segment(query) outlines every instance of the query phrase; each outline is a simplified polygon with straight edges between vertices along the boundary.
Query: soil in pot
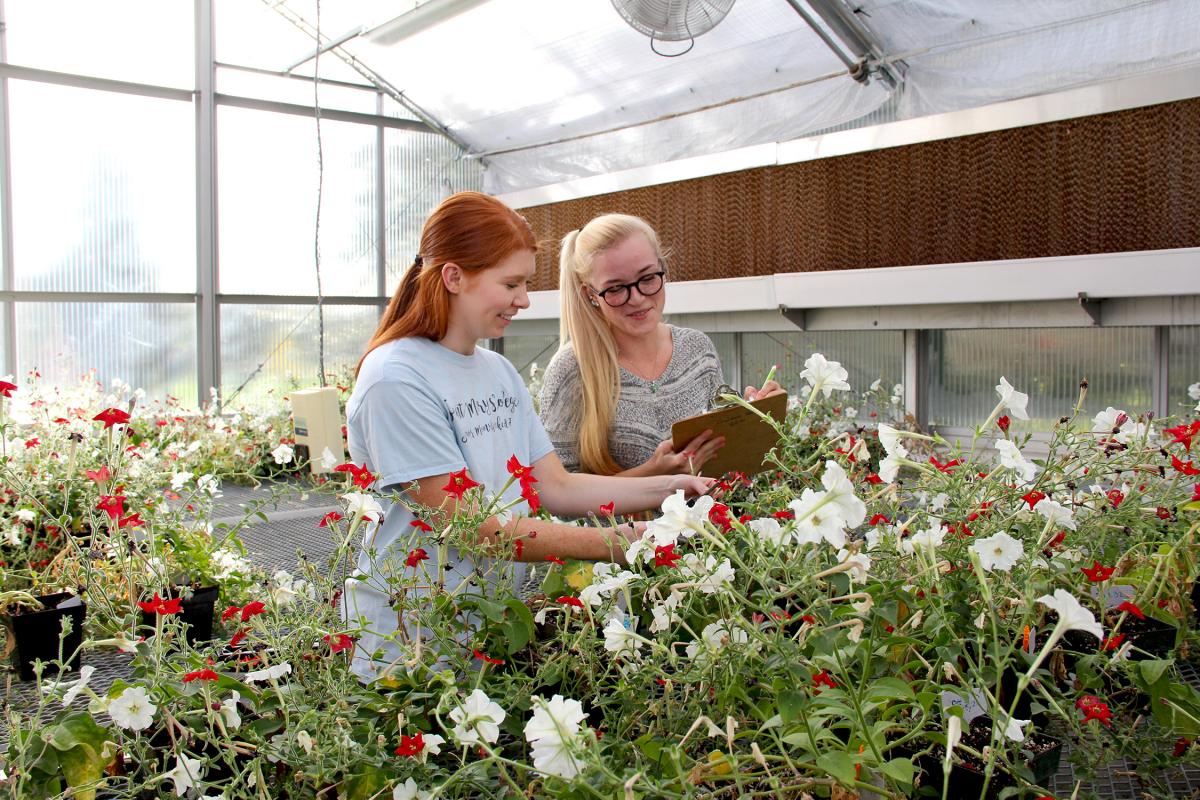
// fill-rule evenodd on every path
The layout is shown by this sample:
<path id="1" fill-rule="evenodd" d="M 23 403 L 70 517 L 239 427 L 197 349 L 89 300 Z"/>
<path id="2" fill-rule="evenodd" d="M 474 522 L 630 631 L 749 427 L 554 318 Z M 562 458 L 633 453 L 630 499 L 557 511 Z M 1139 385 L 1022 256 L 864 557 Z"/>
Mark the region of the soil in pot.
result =
<path id="1" fill-rule="evenodd" d="M 181 605 L 180 620 L 187 625 L 186 639 L 190 645 L 211 640 L 213 635 L 213 624 L 219 592 L 218 586 L 196 588 L 190 597 L 183 599 Z M 142 630 L 143 635 L 150 636 L 154 635 L 156 619 L 154 613 L 142 612 L 141 617 Z M 181 591 L 177 588 L 173 588 L 167 598 L 177 597 Z"/>
<path id="2" fill-rule="evenodd" d="M 58 668 L 50 663 L 59 659 L 61 638 L 61 651 L 65 660 L 65 671 L 72 672 L 79 668 L 81 660 L 81 647 L 86 606 L 79 597 L 68 593 L 56 593 L 35 598 L 43 605 L 41 609 L 15 613 L 9 618 L 16 646 L 17 658 L 21 679 L 27 682 L 34 679 L 34 662 L 39 659 L 44 662 L 43 677 L 58 674 Z M 68 617 L 71 621 L 71 631 L 64 639 L 61 635 L 62 620 Z"/>
<path id="3" fill-rule="evenodd" d="M 1127 615 L 1118 633 L 1125 635 L 1121 643 L 1130 642 L 1136 649 L 1130 652 L 1129 659 L 1135 661 L 1165 657 L 1176 646 L 1177 628 L 1152 617 L 1140 619 L 1132 615 Z M 1093 635 L 1080 631 L 1069 631 L 1064 635 L 1063 640 L 1068 650 L 1080 653 L 1088 653 L 1097 652 L 1102 645 Z M 1120 615 L 1109 611 L 1104 622 L 1105 632 L 1110 632 Z"/>
<path id="4" fill-rule="evenodd" d="M 1026 764 L 1032 773 L 1037 784 L 1044 785 L 1059 769 L 1062 751 L 1062 742 L 1052 737 L 1040 734 L 1031 734 L 1022 742 L 1022 754 L 1028 757 Z M 986 765 L 960 750 L 956 750 L 956 758 L 950 770 L 948 796 L 955 798 L 979 798 L 983 790 Z M 943 783 L 943 748 L 935 746 L 932 752 L 917 759 L 916 764 L 922 774 L 918 796 L 941 796 Z M 992 724 L 988 716 L 974 718 L 963 734 L 961 742 L 979 752 L 989 744 Z M 1003 789 L 1016 785 L 1014 777 L 997 766 L 994 770 L 986 797 L 990 800 L 998 797 Z"/>

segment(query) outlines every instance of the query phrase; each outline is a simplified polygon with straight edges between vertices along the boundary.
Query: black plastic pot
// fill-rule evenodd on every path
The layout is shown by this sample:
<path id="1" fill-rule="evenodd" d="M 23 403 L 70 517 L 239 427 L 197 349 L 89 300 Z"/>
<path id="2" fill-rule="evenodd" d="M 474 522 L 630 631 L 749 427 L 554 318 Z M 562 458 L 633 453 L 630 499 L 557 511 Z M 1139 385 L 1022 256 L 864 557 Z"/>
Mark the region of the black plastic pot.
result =
<path id="1" fill-rule="evenodd" d="M 1062 752 L 1062 742 L 1056 738 L 1039 734 L 1029 736 L 1028 742 L 1036 748 L 1037 752 L 1026 764 L 1034 776 L 1034 782 L 1043 786 L 1059 769 Z M 954 798 L 980 798 L 985 779 L 983 770 L 974 765 L 959 761 L 952 764 L 948 784 L 947 796 Z M 940 798 L 944 779 L 943 762 L 939 755 L 928 754 L 917 759 L 916 765 L 923 774 L 921 785 L 923 793 L 932 790 Z M 1014 785 L 1013 777 L 1004 771 L 995 769 L 986 796 L 990 800 L 998 798 L 1002 790 Z M 979 725 L 990 729 L 991 724 L 986 717 L 979 717 Z"/>
<path id="2" fill-rule="evenodd" d="M 56 674 L 60 671 L 53 663 L 60 657 L 60 638 L 65 671 L 70 672 L 79 669 L 86 606 L 78 596 L 67 593 L 56 593 L 35 598 L 43 605 L 41 610 L 25 611 L 11 616 L 10 621 L 16 645 L 17 661 L 22 681 L 34 680 L 34 662 L 39 659 L 44 662 L 43 677 Z M 71 618 L 71 632 L 62 638 L 62 620 L 67 617 Z"/>
<path id="3" fill-rule="evenodd" d="M 191 595 L 181 602 L 180 620 L 186 625 L 186 640 L 191 645 L 211 640 L 216 606 L 219 594 L 219 586 L 197 588 Z M 150 612 L 142 612 L 141 621 L 145 636 L 153 636 L 155 629 L 155 614 Z M 178 596 L 180 590 L 176 588 L 170 591 L 168 599 Z"/>

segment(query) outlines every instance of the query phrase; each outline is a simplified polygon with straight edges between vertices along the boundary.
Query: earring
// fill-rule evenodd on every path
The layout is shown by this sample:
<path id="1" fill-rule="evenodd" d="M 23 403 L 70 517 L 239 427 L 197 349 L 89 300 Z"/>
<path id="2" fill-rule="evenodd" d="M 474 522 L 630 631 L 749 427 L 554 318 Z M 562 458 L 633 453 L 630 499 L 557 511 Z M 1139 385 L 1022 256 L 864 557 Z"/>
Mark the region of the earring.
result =
<path id="1" fill-rule="evenodd" d="M 591 305 L 596 308 L 599 308 L 599 303 L 594 300 L 591 300 Z"/>

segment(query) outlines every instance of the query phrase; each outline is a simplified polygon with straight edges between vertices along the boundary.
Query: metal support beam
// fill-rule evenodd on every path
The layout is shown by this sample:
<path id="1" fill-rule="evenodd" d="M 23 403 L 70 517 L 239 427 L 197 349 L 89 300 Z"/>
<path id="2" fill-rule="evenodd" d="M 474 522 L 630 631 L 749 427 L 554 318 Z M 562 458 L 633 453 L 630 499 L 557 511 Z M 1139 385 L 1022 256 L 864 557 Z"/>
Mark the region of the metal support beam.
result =
<path id="1" fill-rule="evenodd" d="M 115 92 L 139 96 L 191 102 L 195 93 L 190 90 L 67 73 L 14 65 L 0 63 L 0 77 L 26 80 L 78 88 Z"/>
<path id="2" fill-rule="evenodd" d="M 1091 320 L 1094 326 L 1102 326 L 1102 300 L 1089 298 L 1087 291 L 1078 293 L 1078 300 L 1080 307 Z"/>
<path id="3" fill-rule="evenodd" d="M 927 414 L 923 380 L 926 373 L 923 367 L 922 334 L 920 330 L 911 329 L 904 331 L 904 364 L 902 381 L 904 389 L 904 406 L 906 415 L 910 415 L 922 425 L 925 425 Z"/>
<path id="4" fill-rule="evenodd" d="M 0 284 L 5 292 L 11 292 L 15 287 L 13 256 L 12 206 L 8 79 L 7 75 L 0 73 L 0 251 L 2 280 Z M 17 363 L 15 306 L 10 302 L 4 304 L 0 314 L 0 322 L 4 329 L 3 370 L 17 373 Z M 7 62 L 6 33 L 4 3 L 0 0 L 0 68 Z"/>
<path id="5" fill-rule="evenodd" d="M 213 0 L 195 0 L 196 70 L 196 139 L 197 303 L 197 365 L 198 371 L 197 402 L 201 405 L 207 401 L 209 387 L 220 387 L 220 369 L 217 242 L 217 200 L 214 17 Z"/>
<path id="6" fill-rule="evenodd" d="M 1173 398 L 1170 397 L 1170 374 L 1169 370 L 1170 350 L 1170 326 L 1158 326 L 1154 328 L 1153 349 L 1153 367 L 1152 408 L 1156 418 L 1164 418 L 1172 413 L 1171 407 Z"/>
<path id="7" fill-rule="evenodd" d="M 285 73 L 290 73 L 298 67 L 326 52 L 347 42 L 363 34 L 364 30 L 361 26 L 352 29 L 341 36 L 331 40 L 325 44 L 319 47 L 313 52 L 292 63 L 282 71 Z"/>
<path id="8" fill-rule="evenodd" d="M 374 178 L 375 203 L 376 259 L 376 293 L 381 298 L 387 297 L 387 200 L 386 143 L 385 132 L 382 126 L 376 126 L 376 168 Z M 376 112 L 382 118 L 384 109 L 384 96 L 381 92 L 376 95 Z"/>
<path id="9" fill-rule="evenodd" d="M 794 309 L 784 305 L 779 305 L 779 312 L 790 322 L 802 331 L 806 330 L 807 318 L 806 310 L 802 309 Z"/>
<path id="10" fill-rule="evenodd" d="M 334 120 L 406 130 L 430 133 L 438 133 L 424 122 L 321 107 L 320 116 L 323 120 Z M 315 107 L 276 101 L 226 94 L 217 94 L 214 101 L 219 105 L 281 113 L 312 118 L 316 116 Z"/>
<path id="11" fill-rule="evenodd" d="M 801 0 L 787 0 L 792 7 L 848 67 L 851 77 L 865 84 L 875 76 L 893 90 L 897 89 L 903 81 L 903 67 L 900 61 L 895 64 L 886 63 L 882 46 L 855 14 L 840 0 L 804 0 L 825 26 L 820 25 L 804 7 Z"/>

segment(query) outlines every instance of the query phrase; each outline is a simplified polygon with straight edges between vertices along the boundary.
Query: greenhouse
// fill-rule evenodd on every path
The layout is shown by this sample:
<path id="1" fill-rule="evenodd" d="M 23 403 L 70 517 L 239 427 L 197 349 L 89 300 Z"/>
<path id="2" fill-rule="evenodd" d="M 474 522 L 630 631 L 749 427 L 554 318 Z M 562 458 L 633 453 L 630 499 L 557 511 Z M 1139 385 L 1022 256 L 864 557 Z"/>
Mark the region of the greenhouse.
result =
<path id="1" fill-rule="evenodd" d="M 980 798 L 1200 798 L 1200 2 L 1172 0 L 0 0 L 0 615 L 6 632 L 0 795 L 18 800 L 182 797 L 189 800 L 515 798 Z"/>

